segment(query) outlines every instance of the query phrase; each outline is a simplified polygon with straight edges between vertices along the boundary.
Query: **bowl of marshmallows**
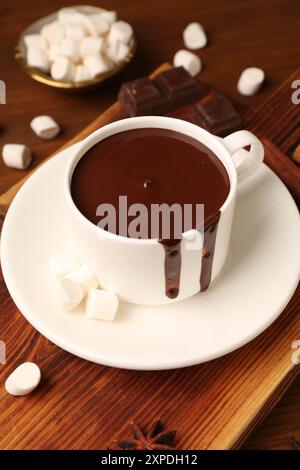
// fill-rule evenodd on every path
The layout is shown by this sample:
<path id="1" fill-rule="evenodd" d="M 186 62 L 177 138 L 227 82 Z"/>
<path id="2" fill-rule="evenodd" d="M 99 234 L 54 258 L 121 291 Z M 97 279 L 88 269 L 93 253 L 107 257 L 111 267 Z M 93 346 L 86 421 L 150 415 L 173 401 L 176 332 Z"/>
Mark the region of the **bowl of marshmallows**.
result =
<path id="1" fill-rule="evenodd" d="M 136 49 L 136 41 L 133 30 L 130 24 L 117 18 L 117 12 L 91 6 L 75 6 L 64 8 L 38 20 L 25 29 L 20 36 L 16 52 L 16 58 L 21 65 L 32 78 L 47 85 L 68 90 L 84 89 L 93 87 L 115 75 L 131 61 Z"/>

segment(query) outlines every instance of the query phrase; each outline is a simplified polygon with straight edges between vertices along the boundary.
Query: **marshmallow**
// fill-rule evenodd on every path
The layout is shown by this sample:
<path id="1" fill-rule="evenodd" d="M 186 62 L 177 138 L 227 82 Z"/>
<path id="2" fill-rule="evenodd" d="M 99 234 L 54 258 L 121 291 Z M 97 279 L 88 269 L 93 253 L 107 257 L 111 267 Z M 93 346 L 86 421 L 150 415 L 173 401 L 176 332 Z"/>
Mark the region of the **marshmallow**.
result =
<path id="1" fill-rule="evenodd" d="M 108 44 L 108 46 L 106 50 L 106 54 L 109 59 L 116 63 L 125 60 L 129 52 L 129 46 L 118 41 Z"/>
<path id="2" fill-rule="evenodd" d="M 118 47 L 117 54 L 116 56 L 117 62 L 125 60 L 128 55 L 129 51 L 130 50 L 128 45 L 126 44 L 120 43 Z"/>
<path id="3" fill-rule="evenodd" d="M 238 81 L 237 88 L 240 94 L 247 96 L 250 96 L 256 94 L 262 85 L 265 77 L 264 71 L 262 69 L 255 67 L 251 67 L 245 69 L 242 73 Z"/>
<path id="4" fill-rule="evenodd" d="M 57 279 L 51 294 L 52 294 L 52 298 L 56 304 L 65 310 L 70 311 L 74 309 L 79 305 L 82 300 L 84 296 L 84 292 L 80 284 L 65 278 L 61 279 Z"/>
<path id="5" fill-rule="evenodd" d="M 5 383 L 5 388 L 8 393 L 14 396 L 22 396 L 26 395 L 30 393 L 39 385 L 41 378 L 41 372 L 39 368 L 36 364 L 30 362 L 26 362 L 17 367 L 14 371 L 10 374 Z"/>
<path id="6" fill-rule="evenodd" d="M 82 25 L 84 21 L 85 17 L 85 15 L 74 8 L 70 7 L 64 7 L 66 8 L 61 8 L 58 12 L 57 17 L 60 24 L 65 26 L 69 24 L 80 25 Z"/>
<path id="7" fill-rule="evenodd" d="M 65 35 L 65 31 L 63 26 L 57 21 L 53 21 L 53 22 L 47 24 L 43 26 L 41 30 L 41 34 L 47 41 L 49 43 L 57 42 L 61 40 Z"/>
<path id="8" fill-rule="evenodd" d="M 58 59 L 54 61 L 51 67 L 51 74 L 52 78 L 56 80 L 69 81 L 73 81 L 73 80 L 75 76 L 76 69 L 76 65 L 71 62 L 68 58 L 64 57 L 59 57 Z"/>
<path id="9" fill-rule="evenodd" d="M 67 24 L 65 28 L 65 32 L 66 38 L 71 39 L 77 41 L 81 41 L 85 36 L 86 35 L 85 30 L 83 27 L 83 26 L 75 24 Z"/>
<path id="10" fill-rule="evenodd" d="M 51 139 L 53 138 L 59 133 L 60 129 L 58 125 L 51 116 L 43 115 L 42 116 L 38 116 L 33 119 L 30 124 L 31 127 L 34 132 L 40 137 L 46 139 Z"/>
<path id="11" fill-rule="evenodd" d="M 108 321 L 112 321 L 114 319 L 119 306 L 119 302 L 118 298 L 115 293 L 108 291 L 96 289 L 93 288 L 89 290 L 88 296 L 86 302 L 85 311 L 88 318 L 95 319 L 99 319 Z"/>
<path id="12" fill-rule="evenodd" d="M 101 53 L 102 48 L 103 44 L 103 39 L 99 37 L 85 37 L 81 42 L 79 48 L 81 57 L 84 59 L 87 57 L 92 56 L 100 55 Z"/>
<path id="13" fill-rule="evenodd" d="M 58 278 L 64 276 L 78 268 L 80 265 L 78 258 L 74 255 L 66 253 L 59 253 L 53 255 L 49 257 L 48 262 L 48 266 L 51 273 L 54 277 Z"/>
<path id="14" fill-rule="evenodd" d="M 105 54 L 109 60 L 114 61 L 112 62 L 117 62 L 117 56 L 118 52 L 119 44 L 122 44 L 118 41 L 114 41 L 114 42 L 107 43 L 105 49 Z"/>
<path id="15" fill-rule="evenodd" d="M 173 61 L 175 67 L 183 66 L 189 73 L 193 76 L 197 75 L 201 70 L 202 65 L 199 57 L 193 53 L 189 51 L 185 50 L 179 50 L 175 55 Z"/>
<path id="16" fill-rule="evenodd" d="M 90 14 L 92 15 L 87 15 L 85 18 L 84 23 L 86 30 L 90 35 L 95 37 L 103 35 L 107 33 L 109 29 L 109 25 L 107 21 L 105 21 L 101 15 L 102 14 Z"/>
<path id="17" fill-rule="evenodd" d="M 114 23 L 113 23 L 109 32 L 108 37 L 108 41 L 109 43 L 117 41 L 119 41 L 125 44 L 129 42 L 133 35 L 133 30 L 130 24 L 126 22 L 122 21 L 118 21 Z"/>
<path id="18" fill-rule="evenodd" d="M 300 364 L 300 348 L 296 350 L 292 353 L 291 358 L 291 362 L 295 365 L 296 365 Z"/>
<path id="19" fill-rule="evenodd" d="M 104 58 L 100 56 L 99 57 L 93 56 L 91 56 L 84 59 L 84 65 L 87 69 L 91 76 L 94 78 L 98 75 L 107 72 L 109 69 L 108 63 L 104 60 Z"/>
<path id="20" fill-rule="evenodd" d="M 38 69 L 41 71 L 46 73 L 49 72 L 50 66 L 50 64 L 47 53 L 43 50 L 35 47 L 29 47 L 27 50 L 27 64 L 31 67 Z"/>
<path id="21" fill-rule="evenodd" d="M 207 42 L 207 38 L 205 32 L 203 28 L 200 24 L 196 22 L 192 22 L 184 29 L 183 33 L 183 37 L 184 43 L 186 48 L 194 50 L 202 48 L 206 46 Z"/>
<path id="22" fill-rule="evenodd" d="M 116 23 L 117 18 L 117 14 L 115 11 L 111 11 L 105 10 L 100 13 L 101 18 L 106 21 L 107 25 L 108 24 L 110 28 L 115 21 Z"/>
<path id="23" fill-rule="evenodd" d="M 294 340 L 291 345 L 291 348 L 294 349 L 300 348 L 300 340 L 298 339 L 299 340 Z"/>
<path id="24" fill-rule="evenodd" d="M 96 289 L 98 286 L 98 282 L 96 278 L 92 272 L 87 267 L 83 265 L 66 275 L 65 278 L 77 283 L 80 284 L 85 294 L 92 288 Z"/>
<path id="25" fill-rule="evenodd" d="M 59 43 L 51 43 L 48 52 L 48 58 L 50 62 L 54 62 L 56 60 L 60 57 L 60 50 Z"/>
<path id="26" fill-rule="evenodd" d="M 60 43 L 59 47 L 60 55 L 69 59 L 73 62 L 75 63 L 79 61 L 79 49 L 78 44 L 75 40 L 67 38 L 64 38 Z"/>
<path id="27" fill-rule="evenodd" d="M 27 48 L 33 47 L 39 49 L 45 50 L 47 49 L 47 45 L 46 41 L 41 34 L 29 34 L 24 36 L 24 42 Z"/>
<path id="28" fill-rule="evenodd" d="M 78 65 L 76 68 L 76 70 L 74 80 L 76 82 L 81 82 L 90 80 L 92 78 L 86 67 L 82 65 Z"/>
<path id="29" fill-rule="evenodd" d="M 27 146 L 20 144 L 5 144 L 3 147 L 2 154 L 5 165 L 9 167 L 24 170 L 28 168 L 30 164 L 32 159 L 30 150 Z"/>

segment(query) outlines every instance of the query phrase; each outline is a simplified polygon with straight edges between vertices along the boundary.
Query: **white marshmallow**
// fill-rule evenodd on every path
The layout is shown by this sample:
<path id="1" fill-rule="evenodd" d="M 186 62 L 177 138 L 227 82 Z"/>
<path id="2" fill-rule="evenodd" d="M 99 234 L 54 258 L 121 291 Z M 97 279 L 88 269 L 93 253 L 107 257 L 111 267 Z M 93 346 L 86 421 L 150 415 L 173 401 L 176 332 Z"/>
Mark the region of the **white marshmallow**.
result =
<path id="1" fill-rule="evenodd" d="M 91 56 L 84 59 L 84 65 L 87 69 L 91 76 L 94 78 L 99 75 L 108 71 L 109 70 L 109 66 L 108 64 L 103 57 L 99 56 Z"/>
<path id="2" fill-rule="evenodd" d="M 296 365 L 300 364 L 300 348 L 297 349 L 292 353 L 291 358 L 291 362 L 295 365 Z"/>
<path id="3" fill-rule="evenodd" d="M 79 305 L 82 300 L 84 296 L 84 292 L 80 284 L 65 278 L 57 279 L 51 293 L 53 301 L 64 310 L 69 311 L 73 310 Z"/>
<path id="4" fill-rule="evenodd" d="M 117 13 L 114 11 L 110 11 L 106 10 L 101 12 L 100 11 L 100 15 L 102 19 L 106 21 L 109 26 L 110 27 L 111 27 L 113 23 L 117 21 Z"/>
<path id="5" fill-rule="evenodd" d="M 125 60 L 130 50 L 128 45 L 126 44 L 120 43 L 117 52 L 117 57 L 116 55 L 117 62 Z"/>
<path id="6" fill-rule="evenodd" d="M 70 60 L 75 63 L 76 63 L 80 60 L 78 42 L 72 39 L 66 38 L 65 38 L 61 40 L 59 47 L 60 55 L 64 57 L 66 57 Z"/>
<path id="7" fill-rule="evenodd" d="M 58 125 L 51 116 L 43 115 L 35 117 L 32 121 L 31 120 L 30 126 L 33 131 L 40 137 L 44 139 L 51 139 L 53 138 L 59 133 L 60 129 Z"/>
<path id="8" fill-rule="evenodd" d="M 30 149 L 26 146 L 22 144 L 5 144 L 3 147 L 2 154 L 5 165 L 9 167 L 24 170 L 28 168 L 32 160 L 31 153 Z"/>
<path id="9" fill-rule="evenodd" d="M 84 21 L 84 23 L 86 30 L 90 35 L 95 37 L 103 35 L 107 33 L 109 29 L 109 25 L 107 21 L 105 21 L 101 15 L 102 14 L 90 14 L 92 15 L 87 15 Z"/>
<path id="10" fill-rule="evenodd" d="M 64 7 L 66 8 L 61 8 L 58 12 L 57 16 L 58 20 L 61 24 L 65 26 L 69 24 L 82 25 L 84 21 L 85 17 L 85 15 L 74 8 L 70 7 Z"/>
<path id="11" fill-rule="evenodd" d="M 117 58 L 118 50 L 120 42 L 118 41 L 112 41 L 114 42 L 106 43 L 104 50 L 106 57 L 110 60 L 114 62 L 117 62 Z"/>
<path id="12" fill-rule="evenodd" d="M 206 46 L 207 42 L 207 38 L 205 32 L 203 28 L 200 24 L 196 22 L 192 22 L 184 29 L 183 33 L 183 37 L 184 43 L 186 48 L 194 50 L 202 48 Z"/>
<path id="13" fill-rule="evenodd" d="M 108 44 L 108 46 L 106 50 L 106 54 L 109 59 L 116 63 L 125 60 L 129 52 L 129 46 L 118 41 Z"/>
<path id="14" fill-rule="evenodd" d="M 85 294 L 90 290 L 88 289 L 95 288 L 95 290 L 98 286 L 98 282 L 96 278 L 93 273 L 89 270 L 89 268 L 83 265 L 66 275 L 65 278 L 77 283 L 80 284 Z"/>
<path id="15" fill-rule="evenodd" d="M 173 61 L 175 67 L 182 66 L 193 76 L 197 75 L 201 70 L 202 66 L 200 58 L 195 54 L 189 51 L 185 50 L 179 50 L 175 55 Z"/>
<path id="16" fill-rule="evenodd" d="M 27 50 L 27 64 L 31 67 L 38 69 L 41 71 L 45 73 L 49 72 L 50 66 L 50 64 L 47 53 L 43 50 L 35 47 L 29 47 Z"/>
<path id="17" fill-rule="evenodd" d="M 29 34 L 24 36 L 24 42 L 27 48 L 33 47 L 36 48 L 40 49 L 45 50 L 47 49 L 47 45 L 46 41 L 41 34 Z"/>
<path id="18" fill-rule="evenodd" d="M 105 52 L 108 58 L 114 62 L 116 63 L 125 60 L 129 52 L 129 46 L 119 41 L 116 41 L 109 44 L 108 45 Z"/>
<path id="19" fill-rule="evenodd" d="M 59 253 L 53 255 L 49 257 L 48 262 L 48 266 L 51 273 L 55 278 L 58 278 L 64 276 L 81 266 L 78 259 L 75 255 L 67 253 Z"/>
<path id="20" fill-rule="evenodd" d="M 298 340 L 294 340 L 291 345 L 292 350 L 293 349 L 297 349 L 299 347 L 300 349 L 300 339 L 296 339 Z"/>
<path id="21" fill-rule="evenodd" d="M 245 69 L 242 73 L 238 81 L 237 88 L 240 94 L 247 96 L 250 96 L 256 94 L 262 85 L 265 77 L 264 71 L 262 69 L 255 67 L 251 67 Z"/>
<path id="22" fill-rule="evenodd" d="M 50 62 L 54 62 L 56 60 L 60 57 L 60 50 L 59 43 L 51 43 L 48 52 L 48 58 Z"/>
<path id="23" fill-rule="evenodd" d="M 67 24 L 65 28 L 65 32 L 66 38 L 68 38 L 77 41 L 81 41 L 85 36 L 86 35 L 85 30 L 83 27 L 84 26 L 73 24 Z"/>
<path id="24" fill-rule="evenodd" d="M 39 368 L 36 364 L 30 362 L 26 362 L 17 367 L 10 375 L 7 379 L 5 383 L 5 388 L 8 393 L 14 396 L 22 396 L 26 395 L 30 393 L 39 385 L 41 378 L 41 372 Z"/>
<path id="25" fill-rule="evenodd" d="M 119 306 L 119 302 L 118 298 L 115 293 L 108 291 L 96 289 L 90 289 L 87 297 L 85 311 L 88 318 L 95 319 L 99 319 L 109 321 L 115 320 L 114 319 Z"/>
<path id="26" fill-rule="evenodd" d="M 117 41 L 119 41 L 125 44 L 129 42 L 133 35 L 133 30 L 130 24 L 126 22 L 122 21 L 118 21 L 114 23 L 113 23 L 109 32 L 108 37 L 108 41 L 109 43 Z"/>
<path id="27" fill-rule="evenodd" d="M 53 22 L 47 24 L 42 27 L 41 31 L 41 35 L 46 39 L 49 44 L 55 42 L 57 42 L 64 38 L 65 34 L 65 31 L 63 26 L 57 21 L 53 21 Z"/>
<path id="28" fill-rule="evenodd" d="M 58 59 L 54 61 L 51 67 L 51 74 L 52 78 L 56 80 L 67 81 L 73 81 L 75 76 L 76 69 L 76 65 L 70 61 L 67 57 L 59 57 Z"/>
<path id="29" fill-rule="evenodd" d="M 76 82 L 81 82 L 90 80 L 92 78 L 90 74 L 84 65 L 78 65 L 76 68 L 76 70 L 74 80 Z"/>
<path id="30" fill-rule="evenodd" d="M 81 42 L 79 48 L 81 57 L 84 59 L 90 56 L 94 56 L 102 54 L 101 53 L 102 48 L 103 44 L 103 39 L 99 37 L 85 37 Z"/>

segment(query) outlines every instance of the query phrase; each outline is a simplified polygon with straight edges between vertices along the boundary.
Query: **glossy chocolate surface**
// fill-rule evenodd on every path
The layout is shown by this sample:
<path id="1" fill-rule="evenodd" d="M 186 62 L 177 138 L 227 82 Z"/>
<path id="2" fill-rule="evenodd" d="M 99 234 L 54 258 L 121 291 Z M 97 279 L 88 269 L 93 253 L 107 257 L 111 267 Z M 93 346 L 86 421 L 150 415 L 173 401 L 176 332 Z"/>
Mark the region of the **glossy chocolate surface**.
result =
<path id="1" fill-rule="evenodd" d="M 204 96 L 207 92 L 207 87 L 199 82 L 193 77 L 182 67 L 173 67 L 166 71 L 161 73 L 152 81 L 147 77 L 143 77 L 126 83 L 122 85 L 118 97 L 121 104 L 126 113 L 130 116 L 152 115 L 163 114 Z"/>
<path id="2" fill-rule="evenodd" d="M 206 86 L 202 84 L 188 73 L 183 67 L 174 67 L 159 74 L 154 80 L 154 82 L 157 87 L 168 99 L 172 108 L 179 107 L 192 101 L 200 98 L 206 95 L 208 91 Z"/>
<path id="3" fill-rule="evenodd" d="M 242 124 L 241 118 L 232 105 L 228 98 L 220 94 L 216 94 L 209 97 L 199 103 L 197 103 L 189 110 L 189 120 L 194 123 L 204 128 L 210 132 L 217 135 L 222 136 L 228 135 L 230 133 L 239 129 Z"/>
<path id="4" fill-rule="evenodd" d="M 122 85 L 118 97 L 126 113 L 131 117 L 136 116 L 158 114 L 162 114 L 168 111 L 170 104 L 166 98 L 149 78 L 143 77 Z"/>
<path id="5" fill-rule="evenodd" d="M 229 178 L 223 165 L 213 152 L 196 140 L 183 134 L 165 129 L 147 128 L 126 131 L 110 136 L 94 146 L 81 158 L 74 171 L 71 183 L 71 193 L 76 206 L 93 224 L 98 224 L 100 218 L 96 215 L 97 207 L 101 204 L 111 204 L 115 207 L 117 215 L 116 233 L 120 234 L 119 213 L 119 196 L 127 196 L 127 206 L 141 202 L 148 210 L 148 233 L 141 234 L 140 238 L 151 238 L 151 205 L 156 204 L 179 204 L 183 210 L 185 204 L 192 204 L 195 209 L 197 204 L 204 204 L 204 239 L 205 245 L 200 284 L 201 290 L 205 290 L 210 282 L 214 245 L 220 208 L 227 198 L 230 188 Z M 156 236 L 165 252 L 165 263 L 166 295 L 174 299 L 179 293 L 181 257 L 181 233 L 176 235 L 171 226 L 171 234 L 169 238 L 162 237 L 160 229 Z M 186 229 L 196 228 L 196 213 L 193 209 L 192 216 Z M 135 218 L 128 216 L 128 225 Z M 214 229 L 209 232 L 209 229 L 213 223 Z"/>

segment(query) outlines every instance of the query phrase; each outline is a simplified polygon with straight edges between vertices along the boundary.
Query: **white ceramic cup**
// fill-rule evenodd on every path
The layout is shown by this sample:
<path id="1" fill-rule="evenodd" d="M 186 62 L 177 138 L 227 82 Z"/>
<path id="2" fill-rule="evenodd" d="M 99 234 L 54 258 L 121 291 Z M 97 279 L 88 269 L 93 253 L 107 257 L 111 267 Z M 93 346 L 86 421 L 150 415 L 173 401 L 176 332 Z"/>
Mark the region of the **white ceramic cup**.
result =
<path id="1" fill-rule="evenodd" d="M 114 134 L 131 129 L 146 128 L 154 128 L 169 129 L 189 136 L 203 143 L 220 159 L 227 171 L 230 182 L 230 191 L 226 200 L 220 209 L 220 216 L 216 238 L 211 277 L 212 282 L 221 270 L 225 261 L 228 249 L 238 183 L 246 179 L 258 169 L 263 160 L 264 151 L 261 141 L 251 133 L 245 130 L 238 131 L 222 139 L 211 134 L 200 127 L 182 120 L 167 117 L 147 116 L 125 119 L 109 124 L 94 132 L 75 147 L 74 153 L 67 166 L 65 181 L 65 194 L 69 221 L 71 225 L 78 255 L 82 263 L 86 264 L 95 274 L 102 288 L 114 291 L 123 300 L 134 303 L 152 305 L 165 304 L 188 298 L 198 292 L 200 287 L 199 283 L 201 272 L 201 251 L 187 249 L 187 240 L 184 233 L 181 245 L 181 266 L 179 295 L 174 299 L 170 299 L 165 292 L 165 276 L 164 267 L 165 253 L 161 244 L 155 239 L 143 240 L 123 237 L 104 230 L 90 222 L 77 208 L 72 199 L 70 190 L 72 175 L 78 162 L 90 148 L 102 140 Z M 250 145 L 250 151 L 240 150 Z"/>

